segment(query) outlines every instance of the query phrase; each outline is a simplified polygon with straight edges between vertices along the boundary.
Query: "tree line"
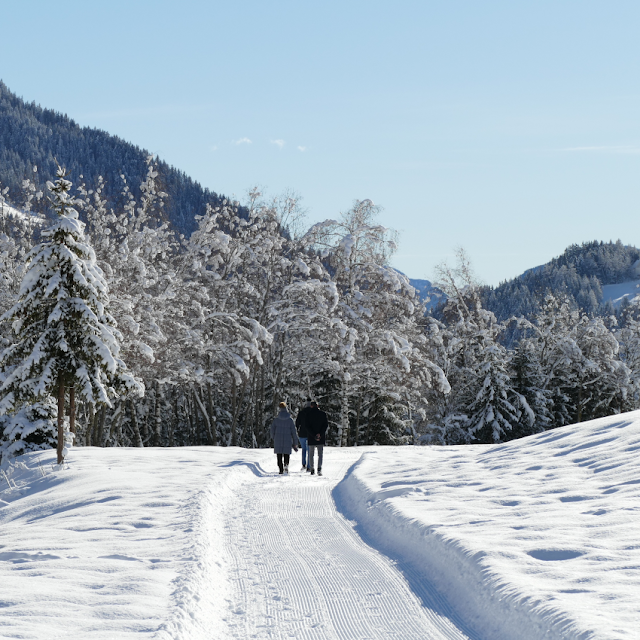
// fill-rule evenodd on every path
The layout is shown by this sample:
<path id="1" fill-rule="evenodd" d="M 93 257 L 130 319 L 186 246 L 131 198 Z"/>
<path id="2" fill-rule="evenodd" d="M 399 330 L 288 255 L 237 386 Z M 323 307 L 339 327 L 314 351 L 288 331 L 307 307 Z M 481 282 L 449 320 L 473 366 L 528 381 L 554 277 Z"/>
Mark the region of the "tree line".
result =
<path id="1" fill-rule="evenodd" d="M 603 286 L 640 279 L 640 251 L 634 246 L 625 245 L 619 240 L 615 242 L 594 241 L 568 247 L 562 255 L 539 267 L 529 270 L 520 276 L 494 287 L 479 287 L 481 300 L 484 307 L 494 312 L 497 318 L 502 321 L 515 316 L 532 317 L 541 311 L 545 293 L 551 291 L 554 295 L 568 300 L 570 304 L 588 315 L 615 316 L 623 323 L 628 300 L 624 299 L 620 308 L 614 308 L 610 300 L 603 301 Z"/>
<path id="2" fill-rule="evenodd" d="M 629 304 L 623 328 L 612 318 L 593 317 L 578 310 L 569 299 L 541 292 L 540 310 L 532 316 L 500 320 L 485 307 L 464 254 L 455 268 L 442 267 L 439 284 L 448 298 L 438 317 L 430 316 L 406 277 L 388 265 L 397 245 L 394 233 L 375 222 L 380 209 L 369 200 L 358 201 L 338 218 L 305 228 L 299 200 L 291 194 L 269 199 L 254 188 L 243 205 L 225 200 L 195 218 L 196 229 L 189 236 L 174 230 L 163 213 L 165 194 L 158 185 L 158 165 L 148 157 L 146 177 L 135 191 L 127 184 L 114 202 L 103 179 L 73 187 L 62 173 L 48 188 L 46 216 L 12 209 L 1 194 L 0 273 L 1 335 L 5 349 L 0 362 L 2 446 L 13 454 L 74 437 L 76 444 L 99 446 L 172 446 L 203 445 L 269 447 L 269 425 L 282 399 L 295 409 L 310 395 L 329 415 L 328 443 L 340 446 L 419 443 L 448 444 L 500 442 L 562 425 L 637 408 L 640 348 L 637 306 Z M 75 229 L 69 246 L 88 246 L 77 272 L 97 273 L 104 283 L 103 293 L 76 295 L 87 303 L 74 316 L 81 337 L 86 318 L 98 318 L 91 335 L 106 334 L 105 348 L 96 353 L 123 365 L 92 364 L 95 383 L 82 382 L 82 357 L 69 370 L 61 396 L 61 374 L 44 378 L 25 362 L 25 326 L 44 332 L 55 321 L 59 331 L 68 331 L 63 315 L 43 312 L 60 295 L 42 261 L 35 272 L 35 257 L 42 254 L 58 226 Z M 70 362 L 63 347 L 56 343 L 56 362 Z M 69 414 L 67 431 L 61 436 L 63 414 Z M 65 188 L 62 208 L 57 195 L 63 180 Z M 44 304 L 28 307 L 37 294 Z"/>
<path id="3" fill-rule="evenodd" d="M 83 181 L 94 185 L 100 175 L 104 178 L 103 190 L 106 198 L 122 207 L 126 202 L 120 202 L 122 179 L 128 183 L 137 198 L 142 197 L 139 188 L 145 177 L 148 152 L 105 131 L 88 127 L 82 127 L 66 115 L 25 101 L 13 93 L 0 80 L 0 177 L 11 201 L 23 208 L 44 212 L 48 205 L 44 197 L 46 180 L 55 175 L 58 162 L 65 166 L 68 178 L 75 183 Z M 195 229 L 195 215 L 203 215 L 207 204 L 219 205 L 225 197 L 204 188 L 183 172 L 159 160 L 158 167 L 162 190 L 166 193 L 164 215 L 178 232 L 189 234 Z"/>

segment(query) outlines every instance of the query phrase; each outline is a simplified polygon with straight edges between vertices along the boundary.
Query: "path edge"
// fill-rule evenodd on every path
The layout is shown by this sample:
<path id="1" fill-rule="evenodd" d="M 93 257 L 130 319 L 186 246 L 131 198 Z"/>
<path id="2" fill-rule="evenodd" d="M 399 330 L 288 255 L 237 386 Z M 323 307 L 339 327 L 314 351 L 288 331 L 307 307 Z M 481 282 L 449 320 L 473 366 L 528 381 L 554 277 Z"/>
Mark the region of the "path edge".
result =
<path id="1" fill-rule="evenodd" d="M 513 640 L 515 629 L 520 640 L 591 640 L 594 634 L 578 628 L 575 621 L 560 610 L 550 611 L 550 604 L 529 596 L 524 596 L 512 585 L 483 565 L 482 560 L 485 554 L 481 552 L 473 553 L 452 537 L 448 538 L 428 525 L 406 515 L 388 499 L 379 499 L 374 489 L 365 482 L 358 470 L 368 453 L 364 453 L 333 490 L 333 498 L 339 513 L 356 524 L 356 530 L 365 542 L 398 564 L 398 568 L 409 567 L 412 573 L 433 584 L 467 628 L 473 630 L 470 637 L 488 640 Z M 405 573 L 411 586 L 412 579 Z"/>

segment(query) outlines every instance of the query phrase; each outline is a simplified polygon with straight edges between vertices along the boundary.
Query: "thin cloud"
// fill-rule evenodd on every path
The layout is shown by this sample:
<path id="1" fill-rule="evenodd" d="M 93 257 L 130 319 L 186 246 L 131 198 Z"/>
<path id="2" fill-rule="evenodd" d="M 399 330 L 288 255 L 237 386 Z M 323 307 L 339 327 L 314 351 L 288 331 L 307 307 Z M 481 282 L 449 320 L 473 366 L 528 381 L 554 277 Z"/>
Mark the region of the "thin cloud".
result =
<path id="1" fill-rule="evenodd" d="M 231 142 L 236 145 L 247 144 L 252 144 L 252 140 L 247 137 L 244 137 L 237 140 Z"/>
<path id="2" fill-rule="evenodd" d="M 277 139 L 269 141 L 273 144 L 276 145 L 281 149 L 282 149 L 285 144 L 285 141 L 281 139 Z"/>
<path id="3" fill-rule="evenodd" d="M 608 145 L 603 146 L 585 146 L 564 148 L 563 151 L 580 152 L 602 153 L 615 154 L 640 154 L 640 147 L 631 145 Z"/>
<path id="4" fill-rule="evenodd" d="M 216 145 L 212 145 L 210 148 L 211 151 L 216 151 L 218 148 L 218 146 Z"/>
<path id="5" fill-rule="evenodd" d="M 304 146 L 298 146 L 297 148 L 300 152 L 304 152 L 306 151 L 306 147 Z"/>

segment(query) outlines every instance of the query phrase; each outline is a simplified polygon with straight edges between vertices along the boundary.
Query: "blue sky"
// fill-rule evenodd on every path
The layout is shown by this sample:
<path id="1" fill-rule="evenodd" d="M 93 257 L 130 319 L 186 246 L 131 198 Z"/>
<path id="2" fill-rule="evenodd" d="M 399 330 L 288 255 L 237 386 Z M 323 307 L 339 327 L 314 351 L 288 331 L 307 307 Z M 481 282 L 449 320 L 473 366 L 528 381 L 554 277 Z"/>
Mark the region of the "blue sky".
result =
<path id="1" fill-rule="evenodd" d="M 369 198 L 384 208 L 379 222 L 400 231 L 400 247 L 393 264 L 413 278 L 432 278 L 434 264 L 450 259 L 455 246 L 465 247 L 481 280 L 495 285 L 561 253 L 569 244 L 592 240 L 618 240 L 640 247 L 640 38 L 640 3 L 628 1 L 382 1 L 161 1 L 24 1 L 2 7 L 0 78 L 22 98 L 68 114 L 80 124 L 104 129 L 151 151 L 215 191 L 240 198 L 255 184 L 274 195 L 290 188 L 302 195 L 310 224 L 346 211 L 355 199 Z"/>

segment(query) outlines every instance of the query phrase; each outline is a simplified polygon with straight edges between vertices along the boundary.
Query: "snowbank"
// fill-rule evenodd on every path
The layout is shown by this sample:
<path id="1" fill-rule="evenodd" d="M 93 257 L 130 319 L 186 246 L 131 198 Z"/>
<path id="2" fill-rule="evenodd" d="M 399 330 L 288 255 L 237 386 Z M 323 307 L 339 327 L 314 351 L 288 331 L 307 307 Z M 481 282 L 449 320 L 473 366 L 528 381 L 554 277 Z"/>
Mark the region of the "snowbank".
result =
<path id="1" fill-rule="evenodd" d="M 67 467 L 56 471 L 54 450 L 22 455 L 20 465 L 0 477 L 0 637 L 121 639 L 147 637 L 176 640 L 195 640 L 227 637 L 224 619 L 228 599 L 225 560 L 219 541 L 233 491 L 249 473 L 246 466 L 224 467 L 232 459 L 244 458 L 243 450 L 198 448 L 172 449 L 84 449 L 74 449 Z"/>
<path id="2" fill-rule="evenodd" d="M 640 411 L 551 431 L 504 445 L 467 447 L 384 449 L 366 453 L 335 490 L 336 501 L 346 516 L 356 521 L 365 540 L 396 559 L 418 591 L 421 577 L 428 576 L 481 639 L 546 638 L 630 638 L 640 629 L 640 545 L 637 541 L 637 520 L 640 509 Z"/>

